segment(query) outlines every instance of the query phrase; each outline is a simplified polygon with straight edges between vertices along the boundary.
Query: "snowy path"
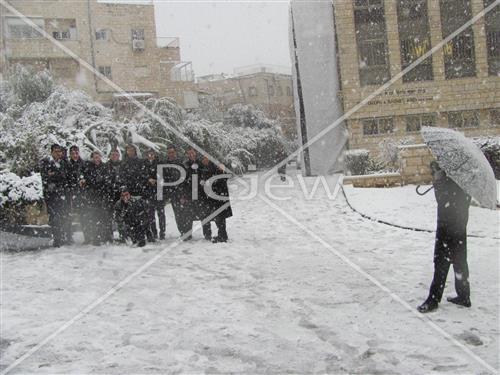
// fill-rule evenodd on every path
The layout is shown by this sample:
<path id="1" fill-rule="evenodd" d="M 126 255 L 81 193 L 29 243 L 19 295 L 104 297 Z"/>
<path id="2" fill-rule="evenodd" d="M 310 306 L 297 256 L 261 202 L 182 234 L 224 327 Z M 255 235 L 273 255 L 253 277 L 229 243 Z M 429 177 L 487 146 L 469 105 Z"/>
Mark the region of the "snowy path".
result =
<path id="1" fill-rule="evenodd" d="M 258 200 L 233 203 L 234 217 L 228 221 L 231 243 L 214 245 L 201 240 L 198 232 L 194 241 L 169 249 L 161 259 L 18 366 L 11 372 L 78 373 L 292 373 L 427 374 L 433 372 L 455 374 L 488 373 L 481 365 L 389 296 L 271 208 Z M 17 254 L 3 253 L 1 368 L 7 366 L 120 281 L 173 242 L 172 212 L 167 211 L 171 239 L 145 249 L 129 248 L 124 246 L 100 247 L 82 246 Z M 295 188 L 294 199 L 277 204 L 412 306 L 416 306 L 425 299 L 432 272 L 433 234 L 400 230 L 365 220 L 348 209 L 340 194 L 334 202 L 324 198 L 306 201 Z M 499 331 L 499 283 L 498 240 L 469 239 L 469 252 L 473 308 L 462 309 L 445 302 L 430 317 L 436 324 L 492 366 L 498 369 Z M 453 294 L 452 285 L 448 285 L 445 295 Z"/>

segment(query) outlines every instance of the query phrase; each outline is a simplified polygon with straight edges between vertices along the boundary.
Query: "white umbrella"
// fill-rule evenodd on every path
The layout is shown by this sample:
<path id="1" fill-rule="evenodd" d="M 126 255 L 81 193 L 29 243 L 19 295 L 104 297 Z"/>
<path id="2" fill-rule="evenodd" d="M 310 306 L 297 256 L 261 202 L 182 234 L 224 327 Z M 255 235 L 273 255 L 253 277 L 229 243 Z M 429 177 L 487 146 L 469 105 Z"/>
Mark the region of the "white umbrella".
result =
<path id="1" fill-rule="evenodd" d="M 424 141 L 428 145 L 440 166 L 452 180 L 456 183 L 468 194 L 477 200 L 481 206 L 491 209 L 496 209 L 497 187 L 493 171 L 487 160 L 479 148 L 469 139 L 459 132 L 447 128 L 429 127 L 423 127 L 421 131 Z"/>

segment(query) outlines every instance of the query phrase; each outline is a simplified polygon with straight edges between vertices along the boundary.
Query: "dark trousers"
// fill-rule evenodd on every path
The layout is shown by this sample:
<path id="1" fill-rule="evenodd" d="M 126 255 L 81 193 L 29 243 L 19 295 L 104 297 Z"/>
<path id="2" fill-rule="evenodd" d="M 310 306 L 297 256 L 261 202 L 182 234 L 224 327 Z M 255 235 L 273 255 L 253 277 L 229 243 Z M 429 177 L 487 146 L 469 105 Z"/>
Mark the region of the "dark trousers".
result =
<path id="1" fill-rule="evenodd" d="M 215 218 L 215 222 L 218 229 L 218 235 L 217 235 L 219 238 L 227 240 L 228 239 L 228 235 L 226 229 L 226 219 L 223 217 L 218 216 Z"/>
<path id="2" fill-rule="evenodd" d="M 179 231 L 182 236 L 192 230 L 192 219 L 189 212 L 190 208 L 186 205 L 182 205 L 179 198 L 172 198 L 171 202 L 174 213 L 176 224 Z"/>
<path id="3" fill-rule="evenodd" d="M 165 201 L 158 201 L 153 199 L 148 201 L 148 218 L 149 226 L 152 236 L 156 238 L 158 237 L 158 234 L 163 237 L 165 236 L 166 227 L 165 210 L 164 211 L 165 205 Z M 156 214 L 158 215 L 159 233 L 158 233 L 156 225 Z"/>
<path id="4" fill-rule="evenodd" d="M 429 298 L 437 302 L 441 301 L 450 265 L 453 264 L 455 276 L 455 287 L 458 297 L 468 299 L 470 295 L 469 273 L 467 261 L 467 240 L 466 229 L 455 229 L 451 230 L 443 226 L 438 226 L 436 234 L 434 257 L 434 275 L 430 289 Z"/>
<path id="5" fill-rule="evenodd" d="M 217 236 L 218 238 L 227 240 L 228 236 L 226 228 L 226 219 L 223 217 L 218 216 L 213 219 L 216 225 L 218 230 Z M 204 238 L 212 238 L 211 222 L 209 221 L 202 226 Z"/>
<path id="6" fill-rule="evenodd" d="M 107 223 L 111 220 L 108 217 L 108 212 L 106 207 L 102 204 L 101 206 L 96 206 L 92 205 L 88 206 L 85 213 L 87 226 L 89 237 L 90 242 L 95 245 L 99 245 L 107 241 Z"/>
<path id="7" fill-rule="evenodd" d="M 64 196 L 52 196 L 47 198 L 46 198 L 45 202 L 47 207 L 47 211 L 53 239 L 54 246 L 60 246 L 64 243 L 65 237 L 65 230 L 66 228 L 65 223 L 69 220 L 68 218 L 69 214 L 67 208 L 67 204 Z"/>
<path id="8" fill-rule="evenodd" d="M 146 239 L 147 233 L 149 229 L 146 223 L 139 220 L 135 220 L 133 221 L 125 222 L 125 230 L 127 234 L 131 239 L 134 244 L 144 245 Z"/>

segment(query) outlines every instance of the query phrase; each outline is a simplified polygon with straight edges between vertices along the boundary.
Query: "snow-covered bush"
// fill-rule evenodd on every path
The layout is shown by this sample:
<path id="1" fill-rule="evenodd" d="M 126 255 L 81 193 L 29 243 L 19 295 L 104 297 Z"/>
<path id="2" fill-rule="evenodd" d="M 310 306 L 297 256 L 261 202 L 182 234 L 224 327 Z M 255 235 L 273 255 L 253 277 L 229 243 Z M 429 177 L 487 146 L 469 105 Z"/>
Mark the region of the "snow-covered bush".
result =
<path id="1" fill-rule="evenodd" d="M 385 168 L 391 171 L 395 171 L 399 169 L 399 146 L 414 144 L 416 140 L 412 137 L 408 137 L 400 140 L 386 139 L 382 140 L 378 145 L 379 151 L 378 161 L 383 164 Z"/>
<path id="2" fill-rule="evenodd" d="M 237 104 L 229 108 L 226 118 L 226 122 L 234 126 L 243 127 L 262 129 L 269 128 L 277 127 L 278 123 L 274 120 L 268 119 L 264 112 L 258 109 L 251 105 Z"/>
<path id="3" fill-rule="evenodd" d="M 33 69 L 17 64 L 12 67 L 13 71 L 8 73 L 9 80 L 4 85 L 5 87 L 0 91 L 5 90 L 4 95 L 0 94 L 0 98 L 1 98 L 7 101 L 5 103 L 9 106 L 16 105 L 20 107 L 36 102 L 42 102 L 50 96 L 54 89 L 55 85 L 51 75 L 48 71 L 35 72 Z M 4 106 L 0 105 L 0 110 Z"/>
<path id="4" fill-rule="evenodd" d="M 2 207 L 9 203 L 30 203 L 38 201 L 42 198 L 42 183 L 40 174 L 35 173 L 27 177 L 20 177 L 13 173 L 2 173 L 0 176 L 0 207 Z"/>
<path id="5" fill-rule="evenodd" d="M 0 82 L 0 134 L 0 171 L 9 171 L 21 176 L 27 176 L 37 169 L 38 164 L 41 159 L 48 156 L 51 143 L 57 143 L 68 148 L 73 145 L 79 146 L 82 157 L 87 158 L 92 151 L 97 150 L 106 155 L 113 148 L 123 148 L 130 141 L 143 150 L 151 148 L 161 151 L 170 143 L 175 143 L 182 147 L 186 145 L 188 139 L 222 161 L 234 161 L 244 170 L 251 161 L 261 167 L 272 166 L 283 158 L 286 153 L 286 142 L 277 123 L 267 118 L 264 113 L 250 106 L 237 106 L 231 111 L 232 117 L 230 123 L 214 122 L 195 116 L 189 116 L 170 98 L 149 99 L 145 105 L 154 115 L 144 111 L 138 111 L 130 122 L 125 123 L 114 120 L 113 111 L 96 102 L 84 92 L 54 85 L 49 73 L 45 72 L 36 73 L 22 67 L 16 67 L 7 81 Z"/>
<path id="6" fill-rule="evenodd" d="M 346 169 L 352 175 L 363 175 L 367 174 L 370 166 L 370 155 L 368 150 L 362 149 L 356 150 L 347 150 L 344 155 L 344 160 Z"/>

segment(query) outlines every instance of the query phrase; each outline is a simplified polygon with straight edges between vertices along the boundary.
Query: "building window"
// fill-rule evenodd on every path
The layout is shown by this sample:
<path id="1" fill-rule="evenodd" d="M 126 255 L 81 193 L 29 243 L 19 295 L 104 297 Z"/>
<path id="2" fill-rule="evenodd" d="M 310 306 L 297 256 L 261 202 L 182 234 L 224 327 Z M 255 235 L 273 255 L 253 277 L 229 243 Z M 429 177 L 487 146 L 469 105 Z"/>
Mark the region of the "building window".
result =
<path id="1" fill-rule="evenodd" d="M 109 39 L 108 36 L 108 30 L 104 29 L 103 29 L 96 31 L 95 36 L 96 40 L 100 40 L 107 41 Z"/>
<path id="2" fill-rule="evenodd" d="M 436 126 L 436 114 L 420 114 L 418 115 L 414 115 L 406 116 L 406 132 L 416 132 L 420 131 L 422 127 L 427 126 Z"/>
<path id="3" fill-rule="evenodd" d="M 416 60 L 428 52 L 431 48 L 431 44 L 427 5 L 427 0 L 398 0 L 397 7 L 401 62 L 403 71 Z M 403 82 L 425 81 L 433 79 L 432 60 L 432 56 L 430 56 L 415 67 L 409 72 L 403 76 Z"/>
<path id="4" fill-rule="evenodd" d="M 254 86 L 250 86 L 248 89 L 248 95 L 252 97 L 258 96 L 257 88 Z"/>
<path id="5" fill-rule="evenodd" d="M 490 12 L 485 15 L 485 24 L 488 58 L 489 74 L 495 76 L 500 75 L 500 6 L 496 5 Z M 484 0 L 485 7 L 491 5 L 495 0 Z"/>
<path id="6" fill-rule="evenodd" d="M 373 135 L 388 134 L 393 133 L 394 129 L 394 122 L 392 117 L 388 117 L 386 118 L 375 118 L 362 120 L 363 130 L 363 135 Z"/>
<path id="7" fill-rule="evenodd" d="M 145 40 L 145 36 L 144 29 L 132 29 L 131 32 L 132 36 L 132 40 L 140 40 L 144 41 Z"/>
<path id="8" fill-rule="evenodd" d="M 359 65 L 360 82 L 362 86 L 371 85 L 378 85 L 382 84 L 390 79 L 390 70 L 388 50 L 384 9 L 384 2 L 381 0 L 355 0 L 354 5 L 354 16 Z"/>
<path id="9" fill-rule="evenodd" d="M 490 111 L 490 120 L 491 126 L 496 127 L 500 127 L 500 109 L 493 109 L 491 110 Z"/>
<path id="10" fill-rule="evenodd" d="M 71 40 L 77 40 L 77 36 L 76 19 L 69 19 L 56 18 L 52 19 L 45 19 L 45 29 L 54 39 L 62 41 Z"/>
<path id="11" fill-rule="evenodd" d="M 26 23 L 21 19 L 12 17 L 6 17 L 7 38 L 16 39 L 38 39 L 43 37 L 43 35 L 30 25 Z M 39 18 L 33 18 L 29 20 L 44 31 L 45 27 L 45 23 L 43 19 Z"/>
<path id="12" fill-rule="evenodd" d="M 112 79 L 111 71 L 111 67 L 109 66 L 99 66 L 98 69 L 99 73 L 106 77 L 106 78 L 111 79 Z"/>
<path id="13" fill-rule="evenodd" d="M 277 87 L 277 95 L 279 96 L 283 96 L 283 90 L 281 86 L 279 84 Z"/>
<path id="14" fill-rule="evenodd" d="M 448 112 L 447 114 L 448 120 L 448 124 L 450 128 L 475 128 L 479 127 L 479 111 L 464 111 Z"/>
<path id="15" fill-rule="evenodd" d="M 474 35 L 472 27 L 469 27 L 449 42 L 443 47 L 446 79 L 476 76 Z M 440 8 L 443 38 L 445 38 L 458 29 L 472 18 L 471 0 L 440 0 Z"/>

